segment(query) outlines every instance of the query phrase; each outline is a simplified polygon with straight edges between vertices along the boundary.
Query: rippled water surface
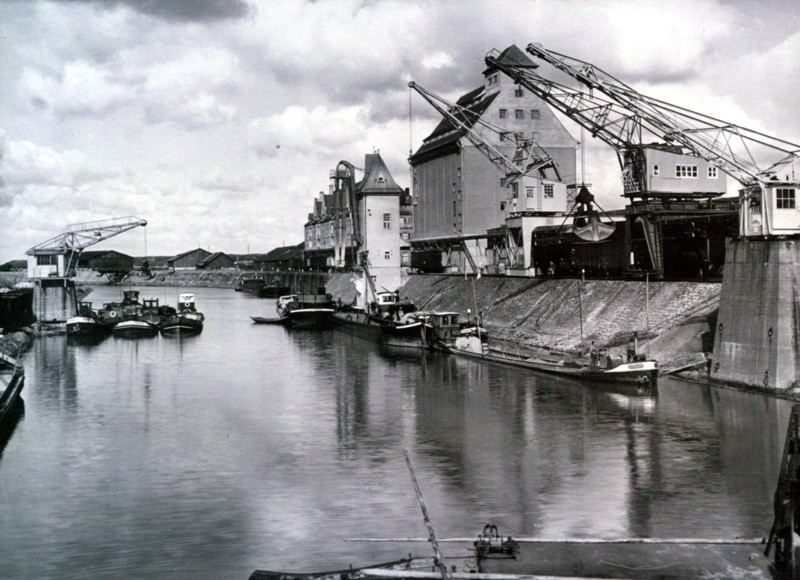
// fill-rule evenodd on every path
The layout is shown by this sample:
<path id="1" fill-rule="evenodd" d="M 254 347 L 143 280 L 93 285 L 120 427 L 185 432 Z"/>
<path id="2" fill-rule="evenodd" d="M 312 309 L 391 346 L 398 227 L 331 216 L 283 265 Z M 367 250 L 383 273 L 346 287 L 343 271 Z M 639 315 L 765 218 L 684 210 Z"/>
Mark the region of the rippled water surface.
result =
<path id="1" fill-rule="evenodd" d="M 756 537 L 767 535 L 789 404 L 775 399 L 661 379 L 657 398 L 449 356 L 379 349 L 376 345 L 330 331 L 302 332 L 251 323 L 249 315 L 274 316 L 274 302 L 220 289 L 195 289 L 198 308 L 206 314 L 205 331 L 197 337 L 108 338 L 96 344 L 73 343 L 64 336 L 40 338 L 25 358 L 24 413 L 0 450 L 0 578 L 247 578 L 254 569 L 314 570 L 372 563 L 413 553 L 428 556 L 427 544 L 370 544 L 345 540 L 360 537 L 426 537 L 426 531 L 401 450 L 407 448 L 438 536 L 475 536 L 487 522 L 497 523 L 502 533 L 544 537 Z M 178 289 L 144 288 L 141 294 L 175 305 Z M 100 287 L 89 297 L 96 304 L 120 298 L 120 288 Z"/>

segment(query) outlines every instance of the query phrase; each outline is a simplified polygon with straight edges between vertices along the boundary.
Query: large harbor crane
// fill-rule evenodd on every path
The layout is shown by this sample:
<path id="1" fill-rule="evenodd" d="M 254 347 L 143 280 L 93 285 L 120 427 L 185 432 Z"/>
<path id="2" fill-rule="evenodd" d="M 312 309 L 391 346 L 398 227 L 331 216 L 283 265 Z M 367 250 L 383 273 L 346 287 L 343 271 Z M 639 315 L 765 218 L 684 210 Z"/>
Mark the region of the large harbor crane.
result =
<path id="1" fill-rule="evenodd" d="M 795 178 L 794 167 L 800 153 L 800 145 L 642 94 L 592 64 L 546 49 L 536 44 L 529 44 L 525 50 L 571 77 L 589 90 L 589 94 L 543 78 L 530 69 L 499 61 L 495 49 L 487 55 L 486 62 L 497 68 L 609 144 L 617 151 L 622 169 L 625 196 L 634 199 L 692 199 L 717 197 L 725 192 L 713 189 L 718 170 L 736 179 L 743 187 L 740 194 L 740 236 L 793 234 L 800 232 L 796 195 L 800 182 Z M 651 160 L 660 156 L 649 152 L 667 152 L 704 161 L 705 167 L 679 162 L 675 163 L 675 174 L 667 177 L 684 187 L 667 187 L 660 172 L 662 168 Z M 706 177 L 705 189 L 686 187 L 697 177 Z M 659 139 L 658 143 L 645 143 L 650 138 Z"/>

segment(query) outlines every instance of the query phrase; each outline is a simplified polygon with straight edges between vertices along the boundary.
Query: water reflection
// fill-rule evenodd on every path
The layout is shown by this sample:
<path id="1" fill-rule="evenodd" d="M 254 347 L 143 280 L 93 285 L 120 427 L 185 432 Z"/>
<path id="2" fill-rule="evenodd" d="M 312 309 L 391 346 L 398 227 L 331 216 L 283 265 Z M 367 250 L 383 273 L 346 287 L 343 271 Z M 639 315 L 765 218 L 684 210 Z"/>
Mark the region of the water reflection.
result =
<path id="1" fill-rule="evenodd" d="M 0 551 L 7 577 L 65 576 L 92 578 L 109 575 L 169 578 L 247 577 L 254 568 L 333 569 L 391 559 L 411 551 L 427 553 L 425 546 L 363 545 L 342 541 L 352 536 L 426 536 L 402 454 L 407 448 L 439 535 L 473 535 L 491 521 L 513 535 L 554 536 L 752 537 L 767 534 L 772 516 L 772 499 L 790 406 L 787 401 L 662 379 L 656 396 L 422 351 L 387 349 L 334 331 L 300 332 L 250 323 L 254 300 L 233 291 L 195 289 L 206 318 L 204 332 L 196 336 L 76 343 L 63 337 L 41 338 L 27 357 L 26 414 L 3 449 L 0 464 Z"/>

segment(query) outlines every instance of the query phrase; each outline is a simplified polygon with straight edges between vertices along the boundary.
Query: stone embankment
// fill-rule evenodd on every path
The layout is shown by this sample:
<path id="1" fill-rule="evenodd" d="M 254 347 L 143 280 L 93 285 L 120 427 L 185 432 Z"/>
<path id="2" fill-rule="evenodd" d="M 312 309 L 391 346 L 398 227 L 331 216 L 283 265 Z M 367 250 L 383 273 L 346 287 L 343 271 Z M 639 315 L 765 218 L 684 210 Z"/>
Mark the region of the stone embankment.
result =
<path id="1" fill-rule="evenodd" d="M 705 362 L 704 353 L 712 352 L 709 331 L 713 326 L 719 302 L 720 284 L 706 283 L 590 280 L 581 282 L 577 280 L 488 277 L 477 279 L 440 275 L 417 275 L 410 277 L 400 290 L 401 298 L 408 298 L 421 310 L 446 310 L 460 313 L 463 320 L 479 311 L 492 340 L 510 348 L 543 347 L 576 353 L 594 343 L 597 348 L 606 347 L 614 354 L 623 355 L 634 339 L 634 332 L 638 334 L 639 350 L 660 361 L 666 371 Z M 328 285 L 330 293 L 348 303 L 355 297 L 352 274 L 334 274 Z"/>

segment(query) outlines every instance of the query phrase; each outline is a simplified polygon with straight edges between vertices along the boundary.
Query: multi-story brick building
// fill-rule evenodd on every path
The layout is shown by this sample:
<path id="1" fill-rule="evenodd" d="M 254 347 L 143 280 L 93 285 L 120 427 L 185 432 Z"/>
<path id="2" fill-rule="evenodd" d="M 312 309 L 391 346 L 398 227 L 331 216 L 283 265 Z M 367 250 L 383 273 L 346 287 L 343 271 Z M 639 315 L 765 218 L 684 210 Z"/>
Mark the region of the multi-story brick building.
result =
<path id="1" fill-rule="evenodd" d="M 489 231 L 505 227 L 508 218 L 517 212 L 517 192 L 502 182 L 504 175 L 445 118 L 433 131 L 409 160 L 412 167 L 414 201 L 412 251 L 412 265 L 426 269 L 441 267 L 457 270 L 470 269 L 469 258 L 478 267 L 492 266 L 498 257 L 493 254 Z M 471 119 L 483 118 L 494 124 L 531 137 L 554 159 L 563 182 L 574 185 L 576 180 L 576 154 L 577 142 L 545 103 L 494 68 L 490 67 L 483 72 L 484 84 L 463 96 L 456 103 L 469 111 Z M 510 60 L 533 68 L 537 67 L 520 49 L 512 45 L 501 54 L 499 61 Z M 509 156 L 513 156 L 515 145 L 485 130 L 482 137 Z"/>

